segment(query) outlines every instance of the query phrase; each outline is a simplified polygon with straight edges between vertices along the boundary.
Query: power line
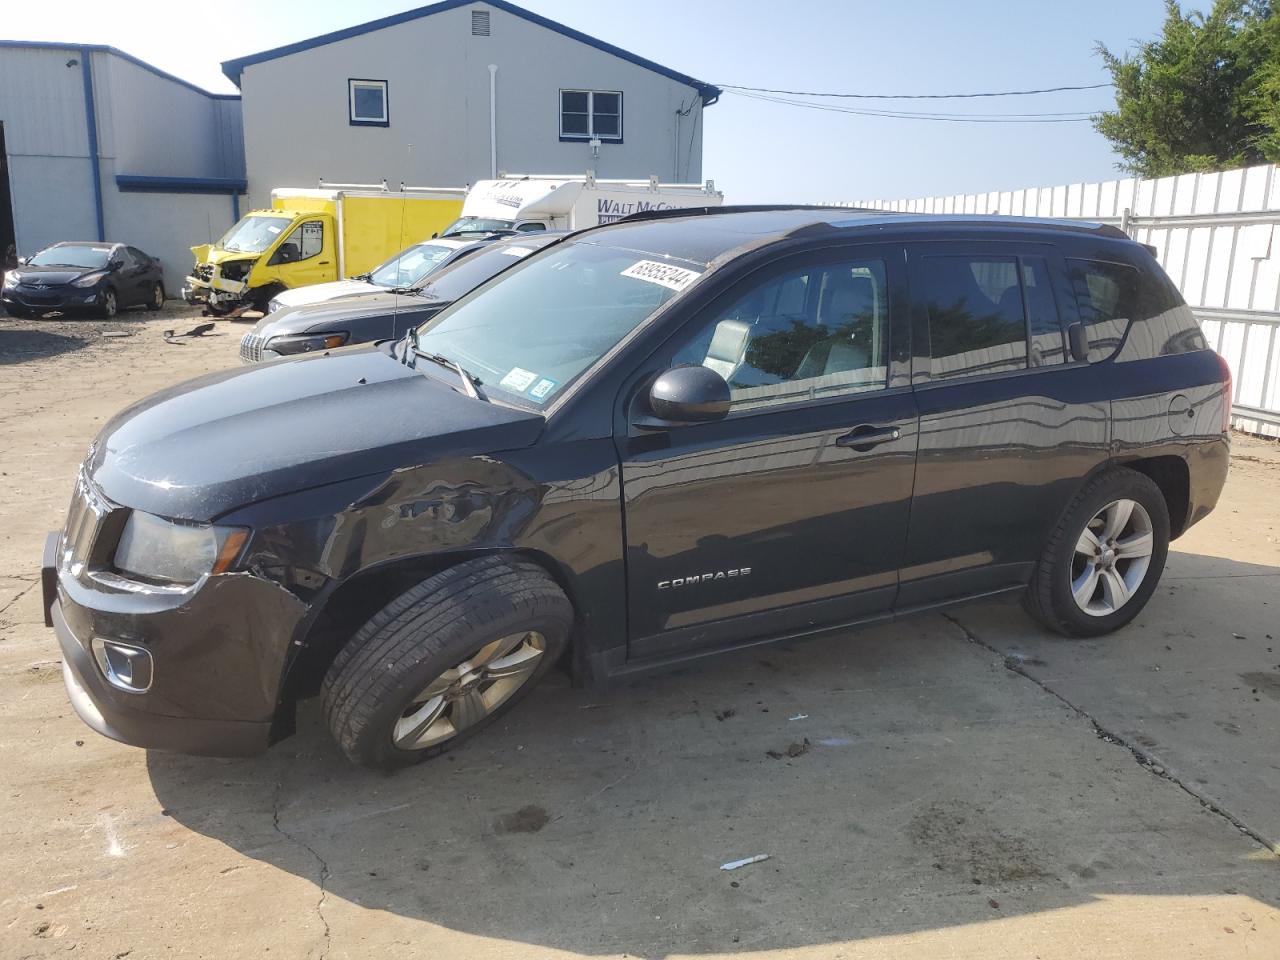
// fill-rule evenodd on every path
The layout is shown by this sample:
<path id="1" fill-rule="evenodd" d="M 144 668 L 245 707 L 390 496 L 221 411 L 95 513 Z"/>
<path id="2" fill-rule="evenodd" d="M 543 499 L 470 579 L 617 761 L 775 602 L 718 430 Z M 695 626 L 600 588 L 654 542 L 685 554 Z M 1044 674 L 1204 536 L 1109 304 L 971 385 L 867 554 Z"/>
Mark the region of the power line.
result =
<path id="1" fill-rule="evenodd" d="M 1087 85 L 1062 86 L 1038 89 L 990 92 L 941 94 L 878 94 L 799 91 L 736 85 L 721 83 L 716 86 L 736 92 L 749 92 L 795 96 L 826 97 L 856 99 L 957 99 L 1036 95 L 1040 94 L 1109 88 L 1114 85 L 1110 82 Z"/>
<path id="2" fill-rule="evenodd" d="M 812 103 L 740 90 L 733 90 L 737 95 L 755 100 L 828 112 L 898 119 L 910 119 L 940 122 L 967 123 L 1065 123 L 1090 121 L 1097 113 L 1092 111 L 1083 111 L 1052 113 L 956 114 L 952 113 L 900 111 L 845 107 L 832 104 Z"/>

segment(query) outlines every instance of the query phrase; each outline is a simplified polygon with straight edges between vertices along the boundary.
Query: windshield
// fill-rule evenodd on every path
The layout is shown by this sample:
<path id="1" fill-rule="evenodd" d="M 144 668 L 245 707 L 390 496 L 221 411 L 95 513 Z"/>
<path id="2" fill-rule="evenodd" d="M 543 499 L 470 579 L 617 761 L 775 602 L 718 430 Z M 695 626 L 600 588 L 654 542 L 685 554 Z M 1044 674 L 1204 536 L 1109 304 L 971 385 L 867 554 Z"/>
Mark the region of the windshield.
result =
<path id="1" fill-rule="evenodd" d="M 486 248 L 429 276 L 419 289 L 420 295 L 427 299 L 450 301 L 458 299 L 498 273 L 514 265 L 541 246 L 521 244 L 501 243 Z"/>
<path id="2" fill-rule="evenodd" d="M 370 272 L 369 278 L 372 283 L 389 288 L 410 286 L 419 282 L 439 267 L 446 258 L 458 251 L 458 247 L 424 242 L 410 247 L 391 258 Z"/>
<path id="3" fill-rule="evenodd" d="M 261 252 L 268 248 L 283 231 L 292 223 L 292 219 L 287 217 L 255 216 L 251 215 L 243 218 L 226 233 L 218 242 L 217 246 L 229 252 Z"/>
<path id="4" fill-rule="evenodd" d="M 461 234 L 498 232 L 513 230 L 515 220 L 507 220 L 469 216 L 460 218 L 448 227 L 440 236 L 445 237 L 456 236 Z"/>
<path id="5" fill-rule="evenodd" d="M 518 265 L 493 284 L 487 285 L 421 325 L 415 333 L 418 352 L 438 355 L 460 364 L 479 380 L 489 394 L 505 394 L 528 406 L 543 407 L 659 307 L 693 283 L 701 273 L 701 265 L 647 257 L 643 254 L 581 242 L 555 247 Z"/>
<path id="6" fill-rule="evenodd" d="M 87 269 L 101 269 L 107 266 L 111 250 L 111 246 L 85 245 L 62 245 L 46 249 L 36 254 L 28 261 L 30 265 L 41 266 L 63 266 Z"/>

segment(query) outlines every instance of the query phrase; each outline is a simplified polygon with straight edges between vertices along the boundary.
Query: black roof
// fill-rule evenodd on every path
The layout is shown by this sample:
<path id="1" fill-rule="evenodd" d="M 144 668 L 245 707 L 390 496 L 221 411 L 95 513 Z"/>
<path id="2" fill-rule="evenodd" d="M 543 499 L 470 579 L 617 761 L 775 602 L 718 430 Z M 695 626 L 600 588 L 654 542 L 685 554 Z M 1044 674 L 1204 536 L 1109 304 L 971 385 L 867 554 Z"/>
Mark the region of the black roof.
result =
<path id="1" fill-rule="evenodd" d="M 1083 221 L 989 215 L 903 213 L 848 207 L 783 206 L 760 205 L 710 207 L 646 212 L 585 231 L 580 240 L 659 253 L 705 265 L 727 251 L 815 233 L 850 235 L 890 233 L 899 236 L 906 234 L 971 232 L 976 228 L 995 233 L 1041 233 L 1062 231 L 1129 241 L 1129 237 L 1114 226 Z"/>

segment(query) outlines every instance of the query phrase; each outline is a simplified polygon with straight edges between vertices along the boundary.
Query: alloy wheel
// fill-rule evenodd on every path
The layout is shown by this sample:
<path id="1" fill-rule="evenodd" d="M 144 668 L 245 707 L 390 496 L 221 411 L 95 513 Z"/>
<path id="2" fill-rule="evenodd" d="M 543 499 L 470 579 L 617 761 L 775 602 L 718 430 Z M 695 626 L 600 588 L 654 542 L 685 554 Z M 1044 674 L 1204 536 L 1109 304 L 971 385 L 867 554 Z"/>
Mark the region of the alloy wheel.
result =
<path id="1" fill-rule="evenodd" d="M 1076 543 L 1071 570 L 1071 592 L 1078 607 L 1086 614 L 1097 617 L 1108 616 L 1125 606 L 1139 590 L 1150 567 L 1154 544 L 1152 521 L 1145 508 L 1135 500 L 1120 499 L 1103 506 L 1085 526 Z"/>
<path id="2" fill-rule="evenodd" d="M 393 728 L 392 737 L 395 746 L 404 750 L 420 750 L 440 744 L 479 722 L 497 709 L 533 676 L 546 650 L 546 638 L 536 631 L 527 631 L 503 637 L 486 645 L 469 658 L 435 678 L 410 700 Z"/>
<path id="3" fill-rule="evenodd" d="M 102 309 L 105 317 L 109 318 L 114 317 L 117 311 L 117 302 L 116 295 L 113 290 L 108 290 L 103 293 L 102 302 Z"/>
<path id="4" fill-rule="evenodd" d="M 163 288 L 158 282 L 155 286 L 153 293 L 153 305 L 157 310 L 163 308 L 165 300 Z"/>

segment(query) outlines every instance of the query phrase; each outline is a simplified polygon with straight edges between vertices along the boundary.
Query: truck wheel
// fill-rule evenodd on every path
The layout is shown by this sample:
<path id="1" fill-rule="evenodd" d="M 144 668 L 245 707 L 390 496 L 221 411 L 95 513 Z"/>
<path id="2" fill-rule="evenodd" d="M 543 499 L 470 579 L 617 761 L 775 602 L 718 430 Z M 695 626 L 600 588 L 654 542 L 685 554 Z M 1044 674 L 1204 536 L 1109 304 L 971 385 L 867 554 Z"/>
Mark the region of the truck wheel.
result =
<path id="1" fill-rule="evenodd" d="M 1166 502 L 1160 489 L 1147 476 L 1126 468 L 1110 469 L 1087 484 L 1068 508 L 1047 543 L 1026 594 L 1027 610 L 1046 627 L 1064 635 L 1086 637 L 1103 635 L 1119 629 L 1137 616 L 1156 588 L 1166 560 L 1170 536 L 1170 524 Z"/>
<path id="2" fill-rule="evenodd" d="M 146 305 L 148 310 L 155 311 L 159 311 L 163 309 L 165 302 L 165 294 L 163 286 L 160 282 L 156 282 L 153 287 L 150 297 Z"/>
<path id="3" fill-rule="evenodd" d="M 383 769 L 407 766 L 446 751 L 479 731 L 516 703 L 555 662 L 567 645 L 574 617 L 569 599 L 538 565 L 512 557 L 490 557 L 466 562 L 437 574 L 403 593 L 371 618 L 340 651 L 327 673 L 322 688 L 323 710 L 332 735 L 348 758 L 360 765 Z"/>

